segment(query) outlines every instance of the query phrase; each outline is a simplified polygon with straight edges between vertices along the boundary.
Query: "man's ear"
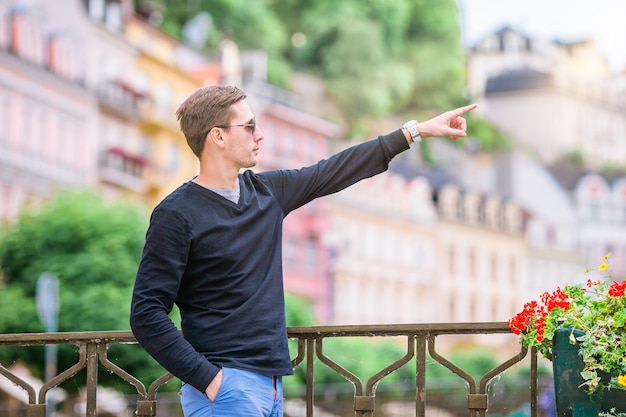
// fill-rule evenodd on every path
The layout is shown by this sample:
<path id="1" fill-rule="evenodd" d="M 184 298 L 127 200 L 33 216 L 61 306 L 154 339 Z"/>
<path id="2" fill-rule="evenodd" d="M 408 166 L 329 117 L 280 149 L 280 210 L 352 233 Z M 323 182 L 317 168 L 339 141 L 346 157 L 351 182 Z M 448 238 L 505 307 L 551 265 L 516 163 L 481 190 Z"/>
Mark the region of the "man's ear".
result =
<path id="1" fill-rule="evenodd" d="M 223 134 L 222 130 L 218 128 L 212 128 L 207 135 L 206 140 L 210 141 L 216 146 L 219 148 L 223 148 L 225 146 Z"/>

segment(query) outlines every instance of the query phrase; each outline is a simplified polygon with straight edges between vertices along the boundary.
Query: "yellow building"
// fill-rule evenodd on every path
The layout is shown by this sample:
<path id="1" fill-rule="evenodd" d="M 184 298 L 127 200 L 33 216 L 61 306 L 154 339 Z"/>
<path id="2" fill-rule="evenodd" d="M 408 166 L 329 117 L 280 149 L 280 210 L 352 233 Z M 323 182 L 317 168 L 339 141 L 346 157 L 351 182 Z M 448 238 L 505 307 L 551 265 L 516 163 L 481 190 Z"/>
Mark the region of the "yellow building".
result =
<path id="1" fill-rule="evenodd" d="M 138 155 L 145 155 L 147 160 L 143 161 L 144 177 L 147 182 L 146 198 L 149 205 L 153 206 L 178 186 L 197 174 L 198 167 L 196 158 L 188 147 L 175 116 L 176 107 L 195 90 L 201 86 L 201 82 L 190 74 L 191 69 L 206 63 L 207 59 L 197 52 L 186 46 L 179 40 L 172 37 L 137 16 L 131 16 L 126 23 L 126 37 L 138 50 L 136 67 L 138 76 L 134 84 L 142 91 L 148 94 L 149 98 L 142 109 L 142 116 L 138 121 L 141 149 L 136 150 Z"/>

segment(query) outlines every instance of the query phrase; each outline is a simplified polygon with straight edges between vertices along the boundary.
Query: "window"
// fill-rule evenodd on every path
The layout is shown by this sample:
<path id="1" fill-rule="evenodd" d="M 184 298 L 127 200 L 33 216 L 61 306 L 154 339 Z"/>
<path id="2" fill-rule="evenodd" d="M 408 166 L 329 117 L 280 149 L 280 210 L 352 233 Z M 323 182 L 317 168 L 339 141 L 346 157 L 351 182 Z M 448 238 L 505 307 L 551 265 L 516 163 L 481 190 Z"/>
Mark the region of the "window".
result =
<path id="1" fill-rule="evenodd" d="M 261 126 L 260 126 L 264 134 L 264 138 L 263 143 L 269 152 L 275 149 L 276 139 L 276 127 L 273 122 L 269 122 Z"/>
<path id="2" fill-rule="evenodd" d="M 449 253 L 448 251 L 449 257 L 449 273 L 453 276 L 456 272 L 456 257 L 455 250 L 454 246 L 451 245 L 449 248 Z"/>
<path id="3" fill-rule="evenodd" d="M 8 20 L 6 15 L 4 11 L 0 10 L 0 50 L 7 50 L 9 47 L 9 29 Z"/>
<path id="4" fill-rule="evenodd" d="M 52 71 L 68 79 L 75 81 L 82 81 L 83 77 L 82 70 L 78 56 L 80 55 L 79 46 L 71 37 L 59 34 L 55 34 L 49 37 L 47 46 L 48 60 L 48 68 Z"/>
<path id="5" fill-rule="evenodd" d="M 122 8 L 120 3 L 116 1 L 107 2 L 105 16 L 107 29 L 108 28 L 113 31 L 117 31 L 121 32 L 123 28 L 122 21 Z"/>
<path id="6" fill-rule="evenodd" d="M 168 115 L 172 112 L 172 91 L 170 85 L 164 82 L 159 84 L 157 90 L 156 99 L 158 111 L 162 113 Z"/>
<path id="7" fill-rule="evenodd" d="M 491 259 L 491 275 L 492 281 L 496 282 L 498 278 L 497 275 L 497 270 L 498 266 L 497 257 L 495 254 L 492 254 Z"/>
<path id="8" fill-rule="evenodd" d="M 0 89 L 0 143 L 4 142 L 8 142 L 9 133 L 11 129 L 9 113 L 10 111 L 10 106 L 9 93 Z"/>
<path id="9" fill-rule="evenodd" d="M 316 270 L 317 264 L 317 241 L 313 238 L 308 238 L 306 244 L 305 265 L 306 271 L 312 272 Z"/>
<path id="10" fill-rule="evenodd" d="M 316 141 L 315 137 L 312 135 L 308 135 L 306 141 L 307 141 L 306 146 L 306 157 L 305 161 L 310 164 L 315 163 L 317 160 L 317 156 L 316 151 L 317 153 Z"/>
<path id="11" fill-rule="evenodd" d="M 135 81 L 134 83 L 138 91 L 142 92 L 146 92 L 150 91 L 150 88 L 151 80 L 148 74 L 142 72 L 135 75 Z"/>
<path id="12" fill-rule="evenodd" d="M 291 128 L 288 128 L 285 136 L 283 150 L 284 148 L 284 155 L 286 158 L 290 158 L 294 156 L 297 148 L 297 139 L 295 131 Z"/>
<path id="13" fill-rule="evenodd" d="M 470 277 L 475 277 L 476 275 L 476 256 L 474 248 L 470 248 L 469 250 L 468 257 L 468 265 L 469 273 Z"/>
<path id="14" fill-rule="evenodd" d="M 18 134 L 19 140 L 19 148 L 29 153 L 32 152 L 31 139 L 32 138 L 31 131 L 31 113 L 30 109 L 32 105 L 31 100 L 27 98 L 23 98 L 21 103 L 19 115 L 19 130 Z"/>
<path id="15" fill-rule="evenodd" d="M 297 243 L 296 239 L 292 237 L 288 237 L 285 244 L 284 253 L 285 264 L 287 268 L 295 268 L 297 261 Z"/>
<path id="16" fill-rule="evenodd" d="M 512 256 L 509 262 L 510 276 L 510 282 L 514 284 L 517 280 L 517 266 L 516 259 Z"/>
<path id="17" fill-rule="evenodd" d="M 180 150 L 176 143 L 170 143 L 167 156 L 167 169 L 170 174 L 174 174 L 177 173 L 179 168 Z"/>
<path id="18" fill-rule="evenodd" d="M 35 169 L 40 168 L 44 151 L 45 132 L 43 129 L 43 110 L 41 104 L 33 102 L 31 108 L 30 122 L 31 124 L 30 133 L 31 137 L 29 140 L 31 149 L 29 153 L 31 164 Z"/>
<path id="19" fill-rule="evenodd" d="M 456 310 L 455 299 L 455 294 L 450 294 L 449 299 L 449 303 L 448 307 L 449 313 L 449 321 L 455 321 Z"/>
<path id="20" fill-rule="evenodd" d="M 88 0 L 88 12 L 91 17 L 95 20 L 100 21 L 104 21 L 104 14 L 105 0 Z"/>
<path id="21" fill-rule="evenodd" d="M 459 196 L 456 202 L 456 219 L 461 220 L 465 219 L 465 200 L 464 196 Z"/>
<path id="22" fill-rule="evenodd" d="M 498 315 L 498 307 L 502 302 L 498 296 L 494 296 L 491 301 L 491 316 L 489 320 L 493 321 L 501 319 Z"/>
<path id="23" fill-rule="evenodd" d="M 43 64 L 43 37 L 39 23 L 29 11 L 14 11 L 11 16 L 11 31 L 12 35 L 11 42 L 11 47 L 14 53 L 27 60 L 39 64 Z"/>
<path id="24" fill-rule="evenodd" d="M 143 135 L 141 139 L 140 148 L 141 146 L 140 153 L 142 155 L 148 157 L 150 156 L 152 152 L 153 144 L 151 137 L 147 135 Z"/>
<path id="25" fill-rule="evenodd" d="M 601 207 L 600 202 L 596 199 L 592 199 L 588 202 L 588 206 L 589 220 L 600 220 Z"/>

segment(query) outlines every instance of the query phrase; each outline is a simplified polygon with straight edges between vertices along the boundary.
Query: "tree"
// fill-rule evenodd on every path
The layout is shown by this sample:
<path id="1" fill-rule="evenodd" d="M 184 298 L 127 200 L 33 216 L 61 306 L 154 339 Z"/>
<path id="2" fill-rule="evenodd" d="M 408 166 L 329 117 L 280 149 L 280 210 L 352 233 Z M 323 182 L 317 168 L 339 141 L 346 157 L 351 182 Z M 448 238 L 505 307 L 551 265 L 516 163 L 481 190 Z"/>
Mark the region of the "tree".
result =
<path id="1" fill-rule="evenodd" d="M 317 75 L 326 81 L 331 94 L 352 126 L 357 126 L 363 119 L 401 113 L 408 115 L 437 112 L 441 109 L 465 104 L 462 95 L 464 84 L 464 56 L 457 16 L 458 10 L 455 0 L 440 0 L 436 2 L 425 0 L 197 0 L 194 8 L 174 0 L 160 0 L 165 10 L 163 27 L 179 36 L 182 25 L 202 9 L 212 15 L 214 26 L 207 47 L 215 48 L 223 35 L 231 38 L 242 49 L 263 49 L 269 56 L 268 74 L 269 80 L 283 87 L 289 86 L 288 68 Z"/>
<path id="2" fill-rule="evenodd" d="M 5 225 L 0 235 L 0 333 L 41 332 L 45 330 L 37 315 L 35 296 L 37 280 L 41 273 L 48 272 L 58 276 L 60 305 L 58 331 L 101 331 L 129 329 L 130 302 L 134 278 L 141 253 L 147 222 L 144 210 L 120 202 L 107 204 L 93 192 L 79 192 L 62 192 L 38 209 L 25 209 L 15 223 Z M 108 354 L 120 366 L 140 378 L 148 378 L 149 382 L 165 372 L 138 346 L 112 346 Z M 43 348 L 2 349 L 0 356 L 4 361 L 20 360 L 31 366 L 36 375 L 43 376 Z M 61 345 L 59 349 L 58 368 L 61 372 L 77 362 L 77 349 L 70 345 Z M 100 378 L 103 384 L 119 383 L 118 378 L 107 373 Z M 67 389 L 76 390 L 76 385 L 69 383 Z"/>

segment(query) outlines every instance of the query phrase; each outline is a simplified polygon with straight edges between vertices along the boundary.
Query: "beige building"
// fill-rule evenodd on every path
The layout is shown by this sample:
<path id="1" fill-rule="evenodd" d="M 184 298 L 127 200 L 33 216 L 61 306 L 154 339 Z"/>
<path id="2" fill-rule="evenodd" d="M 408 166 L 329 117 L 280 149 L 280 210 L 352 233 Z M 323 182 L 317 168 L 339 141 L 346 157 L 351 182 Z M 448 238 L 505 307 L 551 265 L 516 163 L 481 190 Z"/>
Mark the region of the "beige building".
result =
<path id="1" fill-rule="evenodd" d="M 435 190 L 426 176 L 418 176 L 411 180 L 390 171 L 363 181 L 333 196 L 328 210 L 333 228 L 327 239 L 334 252 L 334 261 L 331 265 L 334 282 L 335 324 L 428 323 L 506 321 L 521 308 L 527 297 L 527 261 L 528 253 L 524 230 L 524 212 L 519 205 L 479 193 L 464 193 L 452 181 Z"/>
<path id="2" fill-rule="evenodd" d="M 435 313 L 438 300 L 433 296 L 439 284 L 438 278 L 436 216 L 432 203 L 430 185 L 423 177 L 409 181 L 396 174 L 386 172 L 372 178 L 364 180 L 332 196 L 328 208 L 328 214 L 332 227 L 326 239 L 333 255 L 330 268 L 334 284 L 333 302 L 334 310 L 333 324 L 378 324 L 432 322 L 441 321 Z"/>
<path id="3" fill-rule="evenodd" d="M 437 226 L 437 238 L 438 268 L 435 275 L 438 283 L 436 291 L 438 321 L 462 322 L 506 321 L 518 311 L 526 300 L 526 287 L 527 247 L 525 239 L 523 209 L 518 205 L 495 197 L 463 192 L 456 185 L 449 183 L 438 190 L 436 199 L 439 218 Z"/>
<path id="4" fill-rule="evenodd" d="M 594 42 L 563 43 L 533 39 L 509 28 L 505 28 L 479 41 L 471 51 L 468 60 L 469 87 L 473 99 L 480 103 L 479 112 L 510 136 L 519 147 L 533 153 L 546 162 L 552 162 L 567 154 L 581 155 L 586 163 L 594 166 L 613 165 L 626 165 L 626 114 L 623 110 L 626 102 L 626 82 L 623 75 L 610 74 L 606 59 L 599 52 Z"/>

